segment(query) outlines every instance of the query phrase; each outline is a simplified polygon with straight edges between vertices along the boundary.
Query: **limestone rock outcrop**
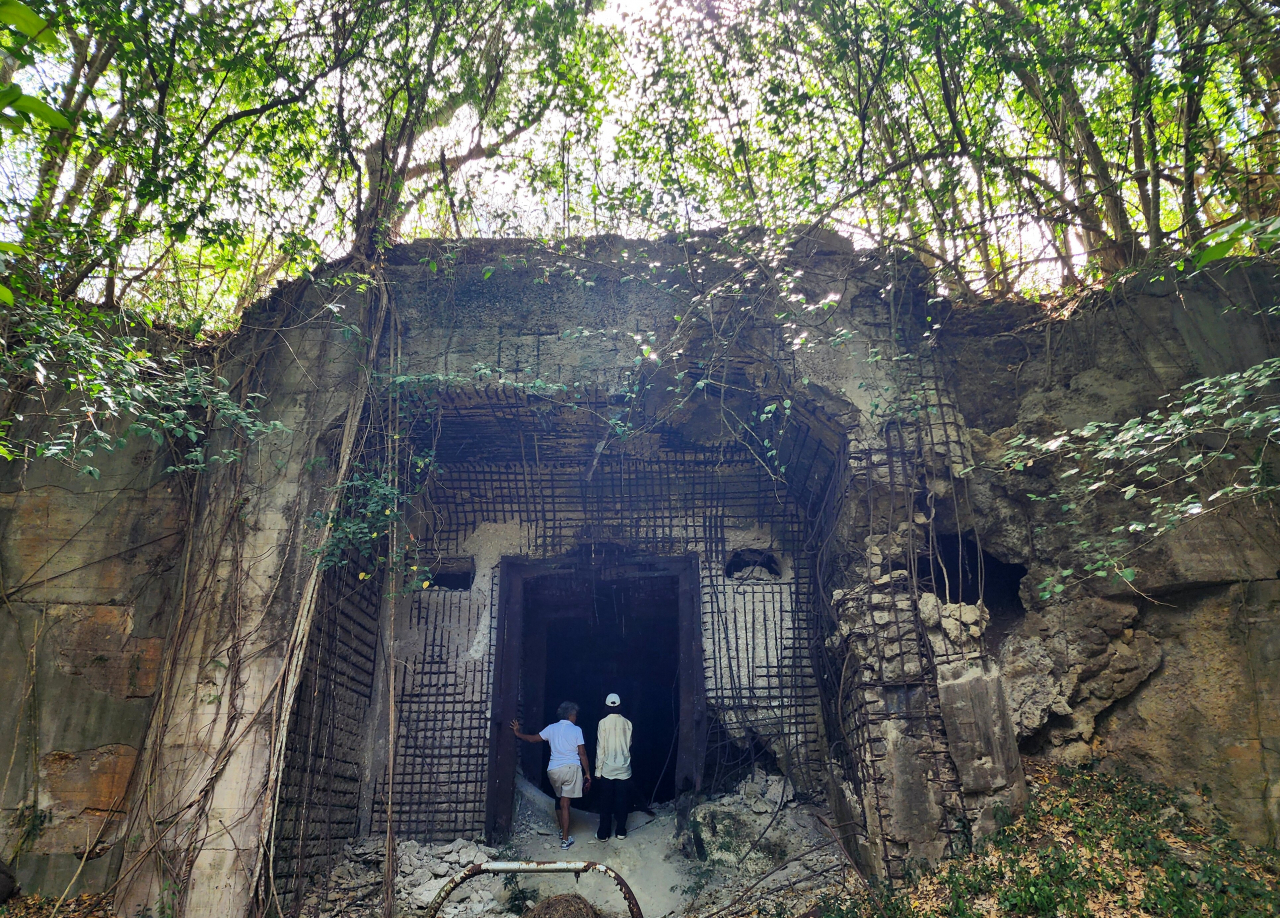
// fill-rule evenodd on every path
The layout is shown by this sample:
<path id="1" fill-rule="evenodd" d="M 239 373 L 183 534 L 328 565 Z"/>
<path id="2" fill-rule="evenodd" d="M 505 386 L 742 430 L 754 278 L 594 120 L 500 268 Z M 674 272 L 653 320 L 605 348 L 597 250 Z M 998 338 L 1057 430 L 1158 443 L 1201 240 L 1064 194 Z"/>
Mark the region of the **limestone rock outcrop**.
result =
<path id="1" fill-rule="evenodd" d="M 1128 696 L 1159 667 L 1162 657 L 1160 642 L 1150 633 L 1137 627 L 1139 614 L 1135 604 L 1084 596 L 1078 600 L 1057 602 L 1029 613 L 1000 646 L 1000 663 L 1019 738 L 1031 737 L 1047 726 L 1046 737 L 1054 748 L 1073 743 L 1087 744 L 1093 739 L 1096 717 L 1118 700 Z M 1075 749 L 1074 755 L 1088 757 L 1088 745 Z"/>
<path id="2" fill-rule="evenodd" d="M 1003 615 L 992 639 L 1013 724 L 1023 748 L 1071 762 L 1098 757 L 1105 767 L 1123 765 L 1167 784 L 1204 791 L 1229 815 L 1236 834 L 1254 844 L 1277 844 L 1280 821 L 1280 734 L 1275 602 L 1270 597 L 1280 576 L 1280 528 L 1270 507 L 1229 507 L 1184 523 L 1156 539 L 1133 537 L 1133 506 L 1117 494 L 1070 506 L 1055 498 L 1062 474 L 1078 464 L 1045 458 L 1015 476 L 1005 471 L 1005 451 L 1018 435 L 1049 437 L 1091 421 L 1122 423 L 1168 404 L 1164 397 L 1198 378 L 1238 371 L 1274 357 L 1280 290 L 1264 266 L 1239 265 L 1220 274 L 1134 276 L 1101 296 L 1083 297 L 1069 318 L 1049 316 L 1029 305 L 953 313 L 939 344 L 948 384 L 965 419 L 976 463 L 968 484 L 968 499 L 983 549 L 1002 561 L 1025 566 L 1016 611 Z M 1125 554 L 1131 580 L 1081 574 L 1101 539 Z M 1065 586 L 1061 592 L 1034 584 Z"/>

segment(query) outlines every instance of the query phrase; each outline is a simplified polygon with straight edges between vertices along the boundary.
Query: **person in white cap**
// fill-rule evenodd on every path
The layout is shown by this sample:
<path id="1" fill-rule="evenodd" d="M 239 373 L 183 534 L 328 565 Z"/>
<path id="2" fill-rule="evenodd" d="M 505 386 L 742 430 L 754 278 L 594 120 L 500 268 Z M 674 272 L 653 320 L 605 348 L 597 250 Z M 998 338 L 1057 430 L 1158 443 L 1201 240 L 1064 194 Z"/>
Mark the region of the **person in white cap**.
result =
<path id="1" fill-rule="evenodd" d="M 622 713 L 621 698 L 615 693 L 610 693 L 604 702 L 609 712 L 598 724 L 597 737 L 596 776 L 600 782 L 600 822 L 596 837 L 600 841 L 607 841 L 616 831 L 616 838 L 626 839 L 626 826 L 630 800 L 632 724 Z"/>

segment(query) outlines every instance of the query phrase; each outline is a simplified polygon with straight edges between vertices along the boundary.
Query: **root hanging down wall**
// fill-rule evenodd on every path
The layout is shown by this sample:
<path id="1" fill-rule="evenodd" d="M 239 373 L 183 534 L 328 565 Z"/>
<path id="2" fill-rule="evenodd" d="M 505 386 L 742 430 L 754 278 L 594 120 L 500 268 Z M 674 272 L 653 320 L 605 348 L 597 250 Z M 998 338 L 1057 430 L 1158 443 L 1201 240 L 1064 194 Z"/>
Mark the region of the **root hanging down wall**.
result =
<path id="1" fill-rule="evenodd" d="M 963 468 L 970 464 L 959 416 L 927 362 L 917 364 L 917 411 L 888 423 L 883 444 L 869 444 L 851 457 L 851 491 L 857 496 L 846 505 L 842 523 L 850 552 L 849 589 L 836 591 L 834 603 L 840 624 L 827 644 L 846 660 L 836 698 L 836 718 L 857 764 L 860 781 L 853 793 L 860 795 L 866 820 L 863 857 L 894 881 L 908 877 L 914 863 L 933 863 L 968 850 L 974 839 L 994 830 L 996 806 L 1015 813 L 1025 802 L 1025 782 L 997 671 L 986 653 L 984 637 L 990 618 L 982 599 L 983 573 L 975 570 L 976 601 L 961 603 L 960 584 L 950 585 L 940 546 L 939 515 L 955 526 L 958 508 L 965 507 Z"/>

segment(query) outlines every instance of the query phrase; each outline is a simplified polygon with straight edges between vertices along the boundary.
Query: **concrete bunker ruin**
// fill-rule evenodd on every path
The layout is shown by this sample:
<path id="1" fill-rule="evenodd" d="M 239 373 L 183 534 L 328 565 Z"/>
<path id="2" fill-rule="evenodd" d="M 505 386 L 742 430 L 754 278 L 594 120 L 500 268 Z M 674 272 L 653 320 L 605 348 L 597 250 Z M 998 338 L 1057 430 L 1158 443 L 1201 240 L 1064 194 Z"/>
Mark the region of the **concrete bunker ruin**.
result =
<path id="1" fill-rule="evenodd" d="M 835 806 L 847 845 L 874 874 L 901 878 L 912 862 L 936 860 L 988 825 L 997 803 L 1017 808 L 1023 786 L 1012 737 L 981 638 L 942 636 L 948 625 L 923 621 L 914 597 L 952 566 L 969 604 L 981 576 L 957 543 L 954 565 L 929 521 L 955 512 L 944 486 L 966 465 L 959 418 L 926 357 L 905 364 L 920 411 L 893 409 L 901 392 L 876 360 L 852 363 L 771 316 L 777 294 L 760 295 L 727 337 L 692 333 L 654 287 L 627 287 L 626 272 L 601 271 L 574 288 L 538 289 L 536 267 L 473 274 L 510 253 L 464 248 L 452 284 L 420 268 L 432 250 L 402 246 L 387 274 L 401 328 L 381 357 L 402 384 L 398 448 L 430 456 L 430 471 L 406 521 L 422 568 L 383 610 L 380 629 L 395 636 L 357 705 L 368 732 L 355 813 L 335 821 L 315 750 L 293 737 L 274 844 L 278 887 L 300 892 L 306 876 L 357 833 L 443 841 L 458 837 L 501 839 L 511 831 L 514 780 L 544 781 L 540 747 L 519 748 L 507 725 L 515 717 L 537 730 L 567 697 L 583 706 L 582 724 L 591 734 L 606 691 L 623 693 L 651 754 L 636 763 L 645 801 L 674 799 L 685 813 L 697 797 L 725 790 L 761 765 L 785 775 L 801 798 Z M 912 263 L 808 241 L 790 254 L 809 271 L 812 301 L 838 304 L 836 338 L 893 353 L 928 301 Z M 947 721 L 939 694 L 938 667 L 962 682 L 968 727 Z M 591 263 L 617 265 L 626 244 L 606 239 Z M 836 626 L 853 602 L 865 611 L 866 627 Z M 678 263 L 674 249 L 653 246 L 645 265 Z M 297 727 L 327 733 L 323 717 L 297 716 Z M 710 257 L 690 273 L 733 275 Z M 864 585 L 832 595 L 829 584 L 853 580 Z M 948 746 L 949 733 L 964 741 L 963 753 Z M 394 659 L 394 697 L 385 666 Z M 318 660 L 306 678 L 321 683 Z"/>
<path id="2" fill-rule="evenodd" d="M 333 820 L 335 776 L 323 774 L 327 755 L 309 737 L 334 734 L 335 706 L 314 717 L 301 711 L 328 678 L 317 656 L 299 693 L 289 772 L 276 847 L 276 882 L 286 889 L 356 835 L 385 833 L 388 817 L 396 837 L 445 842 L 457 837 L 502 839 L 510 832 L 516 775 L 544 783 L 545 748 L 518 744 L 506 724 L 517 717 L 532 731 L 552 721 L 559 701 L 577 700 L 589 747 L 607 692 L 621 693 L 640 740 L 635 763 L 638 806 L 692 796 L 741 777 L 760 758 L 787 763 L 812 791 L 820 790 L 824 742 L 814 654 L 821 651 L 817 588 L 812 556 L 816 496 L 838 473 L 836 437 L 797 427 L 782 456 L 808 486 L 794 491 L 739 445 L 690 443 L 675 429 L 660 429 L 601 454 L 598 434 L 572 436 L 586 411 L 493 388 L 442 392 L 429 429 L 436 464 L 430 485 L 418 498 L 408 520 L 431 573 L 406 585 L 395 614 L 396 743 L 386 739 L 388 679 L 364 665 L 357 709 L 369 735 L 361 789 L 352 797 L 359 814 Z M 325 589 L 326 598 L 351 589 L 352 576 L 334 573 Z M 321 600 L 341 616 L 344 603 Z M 335 626 L 316 620 L 317 636 Z M 603 394 L 594 407 L 606 411 L 610 400 Z"/>
<path id="3" fill-rule="evenodd" d="M 1244 315 L 1141 288 L 1131 312 L 1096 310 L 1050 323 L 1034 310 L 956 311 L 942 323 L 922 265 L 901 253 L 854 251 L 847 240 L 814 234 L 778 253 L 789 286 L 746 268 L 713 236 L 655 243 L 602 238 L 557 250 L 522 242 L 417 243 L 390 248 L 374 289 L 308 281 L 282 290 L 247 315 L 224 374 L 268 396 L 265 415 L 288 430 L 177 493 L 154 452 L 121 451 L 92 483 L 30 477 L 3 492 L 12 521 L 0 544 L 13 610 L 28 634 L 54 609 L 40 698 L 92 698 L 82 718 L 46 717 L 41 749 L 0 804 L 19 813 L 33 790 L 42 793 L 49 828 L 19 866 L 24 885 L 60 893 L 79 866 L 86 825 L 103 836 L 81 874 L 82 889 L 120 883 L 119 909 L 127 914 L 181 888 L 187 916 L 240 914 L 294 900 L 351 842 L 387 832 L 403 839 L 500 838 L 511 826 L 514 781 L 542 779 L 537 748 L 517 750 L 506 722 L 539 728 L 564 694 L 579 703 L 590 728 L 606 691 L 620 691 L 650 741 L 643 798 L 687 807 L 761 768 L 831 816 L 846 851 L 869 873 L 893 881 L 962 849 L 1025 794 L 1017 740 L 1073 760 L 1103 741 L 1179 775 L 1208 773 L 1256 837 L 1268 838 L 1269 764 L 1239 771 L 1253 741 L 1246 687 L 1200 717 L 1222 741 L 1196 744 L 1122 699 L 1186 694 L 1158 676 L 1162 664 L 1192 683 L 1206 677 L 1173 612 L 1099 590 L 1045 599 L 1030 589 L 1072 556 L 1070 533 L 1053 526 L 1057 503 L 1011 493 L 996 470 L 1012 433 L 1090 411 L 1104 392 L 1117 419 L 1136 415 L 1193 374 L 1164 355 L 1209 373 L 1263 359 L 1223 349 L 1269 341 Z M 1277 554 L 1263 543 L 1218 556 L 1230 534 L 1206 527 L 1140 560 L 1149 593 L 1199 583 L 1192 599 L 1169 599 L 1213 644 L 1224 665 L 1266 674 L 1264 625 L 1240 639 L 1222 621 L 1265 622 Z M 356 482 L 385 481 L 388 467 L 400 473 L 397 538 L 415 552 L 403 581 L 386 582 L 384 505 L 342 506 Z M 377 537 L 340 546 L 340 564 L 321 564 L 333 520 L 342 516 Z M 66 791 L 51 767 L 113 775 L 88 803 Z M 1220 768 L 1202 760 L 1219 746 L 1245 751 Z M 0 645 L 0 663 L 22 678 L 28 662 Z M 0 734 L 27 742 L 23 727 L 0 712 Z M 126 642 L 97 663 L 105 634 L 128 634 Z M 1139 391 L 1135 380 L 1152 364 L 1165 374 Z M 1115 523 L 1100 511 L 1084 524 L 1103 532 Z M 1202 361 L 1198 341 L 1220 342 Z"/>

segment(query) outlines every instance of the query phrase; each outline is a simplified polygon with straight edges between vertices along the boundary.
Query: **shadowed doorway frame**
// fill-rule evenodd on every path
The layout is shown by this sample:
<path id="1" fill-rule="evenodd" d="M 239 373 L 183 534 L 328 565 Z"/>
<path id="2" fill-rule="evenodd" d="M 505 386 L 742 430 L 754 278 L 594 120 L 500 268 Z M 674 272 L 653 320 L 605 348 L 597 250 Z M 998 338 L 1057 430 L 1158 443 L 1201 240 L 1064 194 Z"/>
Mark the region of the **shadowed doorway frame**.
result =
<path id="1" fill-rule="evenodd" d="M 578 557 L 536 561 L 522 557 L 503 557 L 500 561 L 496 629 L 495 683 L 492 699 L 485 833 L 489 840 L 503 840 L 511 834 L 518 754 L 517 741 L 507 725 L 519 715 L 519 698 L 524 656 L 525 620 L 524 597 L 526 581 L 537 577 L 581 574 L 581 561 Z M 673 577 L 677 579 L 679 712 L 675 770 L 676 801 L 691 799 L 701 788 L 706 748 L 706 704 L 700 603 L 698 555 L 694 552 L 675 557 L 650 557 L 640 553 L 629 553 L 593 572 L 598 579 L 638 579 L 648 577 Z"/>

